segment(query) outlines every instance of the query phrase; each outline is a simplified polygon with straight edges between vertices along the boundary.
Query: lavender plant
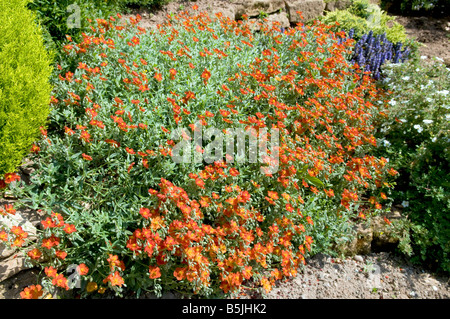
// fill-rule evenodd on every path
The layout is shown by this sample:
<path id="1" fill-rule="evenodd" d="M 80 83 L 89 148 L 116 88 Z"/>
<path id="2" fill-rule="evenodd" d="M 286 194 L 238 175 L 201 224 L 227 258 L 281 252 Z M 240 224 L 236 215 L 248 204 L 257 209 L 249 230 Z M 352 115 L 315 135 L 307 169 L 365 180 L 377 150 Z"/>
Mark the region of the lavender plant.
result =
<path id="1" fill-rule="evenodd" d="M 350 62 L 354 64 L 356 63 L 367 72 L 367 71 L 371 72 L 373 78 L 377 80 L 380 79 L 381 73 L 381 67 L 385 62 L 389 61 L 393 63 L 401 63 L 406 61 L 411 55 L 411 50 L 408 46 L 404 46 L 401 42 L 394 44 L 386 38 L 386 33 L 379 35 L 374 35 L 372 29 L 368 34 L 364 34 L 359 41 L 357 41 L 354 47 L 353 54 L 350 58 Z M 347 38 L 353 38 L 354 34 L 354 30 L 352 28 L 348 33 Z M 338 42 L 341 43 L 347 39 L 339 39 Z"/>

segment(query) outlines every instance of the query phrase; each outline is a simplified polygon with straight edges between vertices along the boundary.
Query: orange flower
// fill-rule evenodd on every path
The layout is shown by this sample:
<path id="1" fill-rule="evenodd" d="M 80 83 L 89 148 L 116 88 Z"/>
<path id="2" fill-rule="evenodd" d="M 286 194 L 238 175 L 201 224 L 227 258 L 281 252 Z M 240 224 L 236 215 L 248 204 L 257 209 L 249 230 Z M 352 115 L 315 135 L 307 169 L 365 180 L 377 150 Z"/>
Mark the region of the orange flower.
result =
<path id="1" fill-rule="evenodd" d="M 5 209 L 6 213 L 10 214 L 11 215 L 15 215 L 16 211 L 13 207 L 13 205 L 11 204 L 5 204 Z"/>
<path id="2" fill-rule="evenodd" d="M 160 268 L 156 266 L 149 266 L 149 278 L 151 279 L 155 279 L 161 277 L 161 275 Z"/>
<path id="3" fill-rule="evenodd" d="M 5 243 L 8 239 L 8 235 L 5 231 L 1 230 L 3 231 L 0 231 L 0 240 L 5 241 Z"/>
<path id="4" fill-rule="evenodd" d="M 110 274 L 107 278 L 107 281 L 110 281 L 112 286 L 117 286 L 121 287 L 124 283 L 124 281 L 122 277 L 121 277 L 119 272 L 117 271 L 116 270 L 114 274 Z"/>
<path id="5" fill-rule="evenodd" d="M 43 295 L 42 286 L 40 285 L 32 285 L 30 286 L 25 288 L 20 294 L 21 298 L 24 299 L 38 299 Z"/>
<path id="6" fill-rule="evenodd" d="M 72 224 L 65 224 L 64 231 L 68 234 L 72 234 L 70 233 L 76 232 L 76 229 L 74 225 Z"/>
<path id="7" fill-rule="evenodd" d="M 77 272 L 82 276 L 87 275 L 89 271 L 89 268 L 83 263 L 77 266 Z"/>
<path id="8" fill-rule="evenodd" d="M 64 260 L 66 258 L 67 254 L 66 252 L 62 251 L 56 251 L 55 253 L 56 257 L 57 257 L 62 260 Z"/>
<path id="9" fill-rule="evenodd" d="M 229 171 L 230 175 L 234 176 L 238 176 L 240 174 L 238 170 L 234 168 L 231 168 Z"/>
<path id="10" fill-rule="evenodd" d="M 174 80 L 175 77 L 177 72 L 175 69 L 171 68 L 169 71 L 171 79 L 172 80 Z"/>
<path id="11" fill-rule="evenodd" d="M 80 135 L 80 137 L 84 142 L 89 143 L 90 141 L 91 136 L 87 131 L 83 130 Z"/>
<path id="12" fill-rule="evenodd" d="M 160 82 L 161 80 L 162 82 L 162 74 L 160 73 L 156 73 L 154 76 L 155 79 Z"/>
<path id="13" fill-rule="evenodd" d="M 65 129 L 65 133 L 70 136 L 71 134 L 72 136 L 75 132 L 71 129 L 66 126 L 63 128 Z"/>
<path id="14" fill-rule="evenodd" d="M 13 182 L 16 181 L 20 180 L 20 176 L 15 173 L 6 173 L 4 177 L 4 181 L 8 184 Z"/>
<path id="15" fill-rule="evenodd" d="M 268 196 L 273 199 L 275 200 L 279 199 L 278 194 L 277 192 L 273 191 L 268 191 Z"/>
<path id="16" fill-rule="evenodd" d="M 27 254 L 29 257 L 35 260 L 39 259 L 42 255 L 41 251 L 39 249 L 35 248 L 34 249 L 29 251 Z"/>
<path id="17" fill-rule="evenodd" d="M 204 181 L 200 179 L 196 179 L 195 182 L 197 186 L 201 188 L 205 188 L 204 185 L 205 185 Z"/>
<path id="18" fill-rule="evenodd" d="M 32 144 L 31 150 L 30 151 L 36 154 L 40 151 L 39 145 L 38 147 L 36 144 Z"/>
<path id="19" fill-rule="evenodd" d="M 11 246 L 14 247 L 21 247 L 24 243 L 24 242 L 23 238 L 19 237 L 16 237 Z"/>
<path id="20" fill-rule="evenodd" d="M 41 221 L 42 226 L 43 224 L 44 229 L 51 228 L 55 227 L 55 222 L 49 217 L 48 216 L 45 220 Z"/>
<path id="21" fill-rule="evenodd" d="M 14 235 L 19 236 L 21 236 L 22 232 L 23 234 L 24 232 L 21 226 L 13 226 L 11 227 L 11 231 Z"/>
<path id="22" fill-rule="evenodd" d="M 267 293 L 271 291 L 272 287 L 272 286 L 269 280 L 265 277 L 264 276 L 261 280 L 261 284 L 264 289 L 266 292 Z"/>
<path id="23" fill-rule="evenodd" d="M 399 173 L 397 172 L 399 171 L 394 170 L 396 169 L 390 168 L 391 169 L 387 172 L 391 175 L 394 176 Z"/>
<path id="24" fill-rule="evenodd" d="M 86 160 L 88 161 L 92 161 L 92 157 L 84 153 L 82 153 L 82 157 Z"/>
<path id="25" fill-rule="evenodd" d="M 52 284 L 59 287 L 63 288 L 67 290 L 69 290 L 69 288 L 67 278 L 65 278 L 63 274 L 59 274 L 52 280 Z"/>
<path id="26" fill-rule="evenodd" d="M 57 274 L 57 270 L 51 266 L 49 267 L 45 267 L 45 269 L 44 270 L 46 275 L 51 278 L 57 278 L 55 277 L 59 274 Z"/>
<path id="27" fill-rule="evenodd" d="M 208 80 L 210 79 L 211 75 L 211 73 L 205 68 L 201 76 L 204 80 L 204 84 L 206 85 Z"/>
<path id="28" fill-rule="evenodd" d="M 151 218 L 150 209 L 146 208 L 141 208 L 139 212 L 140 215 L 146 219 L 148 219 L 150 216 Z"/>

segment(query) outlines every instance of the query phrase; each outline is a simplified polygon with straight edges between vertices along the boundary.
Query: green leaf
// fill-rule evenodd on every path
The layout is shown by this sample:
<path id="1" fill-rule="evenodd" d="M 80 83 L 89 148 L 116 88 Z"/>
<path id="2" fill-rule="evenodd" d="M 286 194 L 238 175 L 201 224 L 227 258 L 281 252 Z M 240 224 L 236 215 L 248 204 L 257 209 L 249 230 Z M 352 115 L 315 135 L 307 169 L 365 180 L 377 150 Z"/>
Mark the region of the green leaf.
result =
<path id="1" fill-rule="evenodd" d="M 309 176 L 311 175 L 306 175 L 305 178 L 307 181 L 317 187 L 324 187 L 324 186 L 323 182 L 319 179 L 315 177 Z"/>

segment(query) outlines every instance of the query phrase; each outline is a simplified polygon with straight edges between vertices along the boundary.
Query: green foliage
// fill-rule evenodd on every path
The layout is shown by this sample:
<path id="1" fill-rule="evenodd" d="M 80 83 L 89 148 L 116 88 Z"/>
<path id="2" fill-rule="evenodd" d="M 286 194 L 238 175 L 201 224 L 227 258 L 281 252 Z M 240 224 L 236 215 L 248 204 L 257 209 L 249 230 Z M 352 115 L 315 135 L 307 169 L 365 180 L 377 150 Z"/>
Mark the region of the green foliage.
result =
<path id="1" fill-rule="evenodd" d="M 374 35 L 380 35 L 386 32 L 387 39 L 394 44 L 400 42 L 404 43 L 407 42 L 407 38 L 404 27 L 395 21 L 395 17 L 388 16 L 385 12 L 381 10 L 379 6 L 372 4 L 367 0 L 359 0 L 357 1 L 353 1 L 350 7 L 345 10 L 338 10 L 329 12 L 321 18 L 321 21 L 326 24 L 333 24 L 337 22 L 340 24 L 334 30 L 339 31 L 344 30 L 348 32 L 350 29 L 354 29 L 355 33 L 355 39 L 359 40 L 362 35 L 368 33 L 371 29 L 374 33 Z"/>
<path id="2" fill-rule="evenodd" d="M 25 7 L 28 1 L 24 0 L 0 0 L 0 7 L 0 46 L 0 178 L 7 173 L 12 173 L 20 165 L 23 158 L 29 151 L 33 143 L 39 136 L 39 128 L 45 125 L 49 110 L 50 93 L 51 89 L 49 78 L 51 74 L 50 60 L 43 43 L 42 32 L 35 23 L 33 13 Z"/>
<path id="3" fill-rule="evenodd" d="M 380 129 L 379 136 L 383 145 L 380 149 L 399 172 L 399 177 L 396 181 L 397 185 L 392 195 L 397 203 L 402 203 L 404 210 L 410 221 L 410 236 L 403 236 L 410 244 L 404 246 L 405 251 L 413 249 L 414 253 L 414 260 L 421 260 L 430 265 L 441 270 L 450 271 L 450 177 L 449 173 L 450 153 L 450 70 L 438 59 L 431 61 L 422 58 L 420 65 L 416 60 L 400 65 L 387 65 L 383 71 L 386 76 L 384 83 L 388 89 L 393 90 L 389 120 Z"/>
<path id="4" fill-rule="evenodd" d="M 384 7 L 388 7 L 390 10 L 399 11 L 403 13 L 411 13 L 420 12 L 424 13 L 436 11 L 440 11 L 447 12 L 450 8 L 450 0 L 404 0 L 398 1 L 386 0 L 382 0 L 380 4 Z"/>
<path id="5" fill-rule="evenodd" d="M 171 0 L 119 0 L 122 4 L 124 6 L 133 6 L 152 7 L 157 7 L 168 3 Z"/>
<path id="6" fill-rule="evenodd" d="M 46 44 L 48 48 L 57 51 L 60 46 L 61 42 L 65 40 L 67 35 L 71 36 L 78 40 L 81 38 L 81 33 L 87 31 L 89 24 L 88 19 L 101 18 L 106 17 L 118 11 L 123 8 L 123 0 L 110 0 L 106 1 L 102 0 L 61 0 L 57 1 L 47 0 L 34 0 L 27 5 L 31 10 L 35 12 L 39 23 L 43 25 Z M 79 26 L 71 24 L 71 22 L 79 22 Z"/>
<path id="7" fill-rule="evenodd" d="M 49 51 L 54 52 L 60 52 L 61 43 L 66 40 L 66 34 L 72 37 L 77 41 L 81 40 L 81 33 L 86 32 L 89 25 L 89 19 L 106 18 L 118 12 L 127 12 L 132 6 L 140 6 L 156 8 L 171 1 L 169 0 L 107 0 L 61 0 L 57 1 L 47 0 L 32 0 L 28 7 L 35 12 L 39 23 L 43 26 L 43 32 L 46 46 Z M 74 26 L 69 24 L 74 21 L 79 22 L 79 26 Z"/>

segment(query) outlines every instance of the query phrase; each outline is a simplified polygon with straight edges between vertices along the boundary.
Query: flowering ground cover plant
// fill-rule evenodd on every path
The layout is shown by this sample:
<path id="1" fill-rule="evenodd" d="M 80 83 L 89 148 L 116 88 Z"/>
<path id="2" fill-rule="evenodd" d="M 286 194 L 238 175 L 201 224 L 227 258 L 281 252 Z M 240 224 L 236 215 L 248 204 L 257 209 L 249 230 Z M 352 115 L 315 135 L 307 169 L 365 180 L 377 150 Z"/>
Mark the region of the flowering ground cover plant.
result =
<path id="1" fill-rule="evenodd" d="M 391 93 L 389 118 L 381 125 L 377 134 L 380 146 L 376 151 L 377 156 L 385 156 L 399 172 L 393 197 L 398 204 L 402 204 L 404 215 L 409 218 L 405 224 L 394 225 L 398 230 L 402 240 L 399 247 L 415 261 L 423 262 L 435 270 L 450 272 L 450 221 L 448 213 L 450 209 L 450 181 L 449 174 L 450 152 L 450 70 L 438 59 L 433 60 L 424 58 L 420 64 L 414 61 L 401 64 L 388 64 L 383 67 L 383 72 L 386 76 L 382 83 Z"/>
<path id="2" fill-rule="evenodd" d="M 205 12 L 191 16 L 184 12 L 152 31 L 139 27 L 139 15 L 123 26 L 113 17 L 93 23 L 91 32 L 83 34 L 83 41 L 77 44 L 69 38 L 64 48 L 66 56 L 57 67 L 48 128 L 42 128 L 42 139 L 35 147 L 37 168 L 29 186 L 15 182 L 10 183 L 21 203 L 47 214 L 34 247 L 23 247 L 31 261 L 44 269 L 42 287 L 79 288 L 82 296 L 111 290 L 120 295 L 126 288 L 137 293 L 149 290 L 159 294 L 166 288 L 205 296 L 237 294 L 241 289 L 256 284 L 268 292 L 276 280 L 295 275 L 311 250 L 327 248 L 349 230 L 349 219 L 380 213 L 390 176 L 396 174 L 384 158 L 367 155 L 376 146 L 375 127 L 385 116 L 386 103 L 379 106 L 375 101 L 385 98 L 369 76 L 345 61 L 355 40 L 336 41 L 345 33 L 335 34 L 322 24 L 292 28 L 285 37 L 276 26 L 263 26 L 261 33 L 253 33 L 247 20 L 237 22 L 218 15 L 210 17 Z M 256 134 L 258 150 L 266 150 L 257 162 L 250 162 L 251 146 L 244 148 L 244 159 L 227 152 L 222 137 L 237 129 Z M 0 239 L 11 243 L 24 236 L 20 229 L 3 229 Z M 181 143 L 191 146 L 192 153 L 182 153 L 190 160 L 174 161 L 174 149 Z M 41 296 L 40 286 L 23 292 L 27 297 Z M 64 274 L 68 266 L 78 274 L 75 281 Z M 200 142 L 191 137 L 200 130 L 206 133 Z M 5 215 L 15 213 L 12 207 L 1 211 Z M 186 134 L 177 135 L 181 127 Z"/>

